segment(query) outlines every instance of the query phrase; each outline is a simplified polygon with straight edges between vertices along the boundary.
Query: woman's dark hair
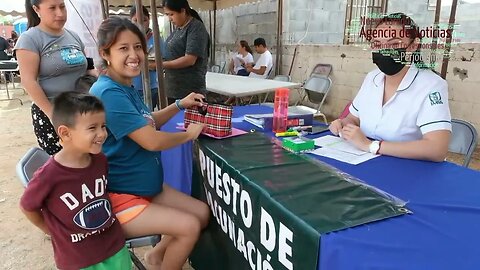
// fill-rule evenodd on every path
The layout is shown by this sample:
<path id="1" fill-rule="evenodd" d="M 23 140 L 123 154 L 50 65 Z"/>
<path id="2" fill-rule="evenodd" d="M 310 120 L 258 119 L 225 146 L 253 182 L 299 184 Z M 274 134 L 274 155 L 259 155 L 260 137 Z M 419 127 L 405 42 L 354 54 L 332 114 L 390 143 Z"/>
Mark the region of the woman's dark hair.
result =
<path id="1" fill-rule="evenodd" d="M 412 41 L 417 38 L 421 39 L 422 37 L 419 31 L 418 25 L 416 24 L 414 20 L 405 14 L 403 13 L 391 13 L 393 14 L 386 15 L 381 18 L 378 22 L 375 28 L 384 23 L 401 25 L 405 31 L 406 36 L 412 40 Z"/>
<path id="2" fill-rule="evenodd" d="M 246 49 L 247 52 L 253 55 L 253 52 L 250 47 L 247 41 L 243 40 L 240 40 L 240 46 Z"/>
<path id="3" fill-rule="evenodd" d="M 136 35 L 139 39 L 141 43 L 144 53 L 146 53 L 146 41 L 144 35 L 137 26 L 128 19 L 115 16 L 113 16 L 104 20 L 99 27 L 97 34 L 98 46 L 99 52 L 104 52 L 108 54 L 110 53 L 110 49 L 117 39 L 119 34 L 124 31 L 130 31 Z M 103 63 L 106 67 L 106 62 L 104 59 Z"/>
<path id="4" fill-rule="evenodd" d="M 203 23 L 203 21 L 198 13 L 198 12 L 191 8 L 190 8 L 189 4 L 187 0 L 163 0 L 163 7 L 166 7 L 171 10 L 177 12 L 181 12 L 182 9 L 185 9 L 186 14 L 189 15 Z M 209 36 L 207 47 L 208 49 L 208 56 L 210 56 L 210 51 L 211 41 Z"/>
<path id="5" fill-rule="evenodd" d="M 181 12 L 181 9 L 185 9 L 186 14 L 187 14 L 199 20 L 203 23 L 203 21 L 199 15 L 198 12 L 191 8 L 187 0 L 163 0 L 163 6 L 168 8 L 169 9 L 177 12 Z"/>
<path id="6" fill-rule="evenodd" d="M 375 28 L 376 28 L 382 24 L 386 23 L 390 25 L 396 24 L 402 26 L 402 28 L 405 32 L 405 36 L 409 38 L 412 43 L 417 38 L 421 41 L 422 37 L 418 26 L 412 18 L 405 14 L 400 12 L 398 13 L 394 13 L 386 15 L 379 20 Z M 414 58 L 413 62 L 417 68 L 422 69 L 432 69 L 436 74 L 436 71 L 426 65 L 423 60 L 419 57 L 412 57 Z M 421 51 L 420 45 L 413 54 L 420 55 Z"/>
<path id="7" fill-rule="evenodd" d="M 25 0 L 25 8 L 27 17 L 28 25 L 27 29 L 37 26 L 40 22 L 40 19 L 35 11 L 34 12 L 33 6 L 37 6 L 37 8 L 42 1 L 43 0 Z"/>
<path id="8" fill-rule="evenodd" d="M 142 5 L 143 16 L 150 18 L 150 14 L 148 10 L 145 6 Z M 135 4 L 130 10 L 130 18 L 134 17 L 136 14 L 137 12 Z"/>

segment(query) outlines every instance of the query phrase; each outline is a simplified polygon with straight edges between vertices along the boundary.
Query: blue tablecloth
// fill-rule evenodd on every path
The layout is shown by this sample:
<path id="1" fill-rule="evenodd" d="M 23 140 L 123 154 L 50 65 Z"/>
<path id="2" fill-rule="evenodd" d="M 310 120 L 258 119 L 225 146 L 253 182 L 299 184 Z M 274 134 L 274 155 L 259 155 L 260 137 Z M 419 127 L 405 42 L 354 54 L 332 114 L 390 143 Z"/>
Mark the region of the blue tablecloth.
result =
<path id="1" fill-rule="evenodd" d="M 326 270 L 339 269 L 369 269 L 402 269 L 436 270 L 447 269 L 480 269 L 480 172 L 468 169 L 448 162 L 438 163 L 403 159 L 383 156 L 355 166 L 330 159 L 313 156 L 343 171 L 408 202 L 408 208 L 413 211 L 413 215 L 406 215 L 323 235 L 321 241 L 318 269 Z M 189 194 L 192 171 L 191 143 L 163 152 L 162 159 L 165 169 L 166 182 Z M 234 118 L 249 113 L 267 113 L 272 111 L 270 107 L 256 106 L 235 107 Z M 183 122 L 183 114 L 178 114 L 162 129 L 173 131 L 177 122 Z M 233 123 L 237 128 L 248 130 L 256 127 L 248 123 Z"/>

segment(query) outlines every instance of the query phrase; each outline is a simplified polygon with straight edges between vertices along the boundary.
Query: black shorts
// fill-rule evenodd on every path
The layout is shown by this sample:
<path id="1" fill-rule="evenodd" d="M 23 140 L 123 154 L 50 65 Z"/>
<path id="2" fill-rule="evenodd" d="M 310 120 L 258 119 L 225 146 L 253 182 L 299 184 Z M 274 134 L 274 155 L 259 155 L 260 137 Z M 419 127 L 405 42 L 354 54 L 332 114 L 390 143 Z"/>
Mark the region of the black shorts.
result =
<path id="1" fill-rule="evenodd" d="M 31 110 L 32 118 L 32 123 L 34 130 L 35 135 L 37 138 L 38 145 L 50 155 L 53 155 L 60 151 L 62 148 L 59 142 L 59 138 L 50 120 L 44 112 L 36 105 L 32 104 Z"/>

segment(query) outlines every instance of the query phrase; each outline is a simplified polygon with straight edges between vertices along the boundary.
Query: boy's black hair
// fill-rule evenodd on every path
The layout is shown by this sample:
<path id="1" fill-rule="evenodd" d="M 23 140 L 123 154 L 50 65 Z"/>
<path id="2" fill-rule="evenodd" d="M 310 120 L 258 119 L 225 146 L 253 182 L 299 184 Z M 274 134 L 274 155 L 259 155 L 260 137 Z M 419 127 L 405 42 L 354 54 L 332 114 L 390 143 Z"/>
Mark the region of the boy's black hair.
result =
<path id="1" fill-rule="evenodd" d="M 75 88 L 76 92 L 87 93 L 90 89 L 93 84 L 97 81 L 97 77 L 90 75 L 83 75 L 76 80 L 75 84 Z"/>
<path id="2" fill-rule="evenodd" d="M 258 46 L 263 45 L 263 47 L 266 47 L 266 42 L 264 38 L 258 38 L 254 40 L 254 46 Z"/>
<path id="3" fill-rule="evenodd" d="M 147 8 L 146 7 L 142 5 L 142 8 L 143 16 L 146 17 L 150 18 L 150 14 Z M 136 7 L 134 4 L 130 10 L 130 14 L 129 12 L 131 18 L 136 15 L 137 12 Z"/>
<path id="4" fill-rule="evenodd" d="M 84 93 L 80 93 L 71 91 L 69 92 L 65 92 L 60 94 L 54 99 L 53 104 L 52 122 L 56 130 L 60 125 L 64 125 L 68 127 L 73 127 L 75 124 L 75 118 L 77 114 L 83 115 L 89 113 L 104 112 L 104 107 L 101 101 L 97 97 Z"/>

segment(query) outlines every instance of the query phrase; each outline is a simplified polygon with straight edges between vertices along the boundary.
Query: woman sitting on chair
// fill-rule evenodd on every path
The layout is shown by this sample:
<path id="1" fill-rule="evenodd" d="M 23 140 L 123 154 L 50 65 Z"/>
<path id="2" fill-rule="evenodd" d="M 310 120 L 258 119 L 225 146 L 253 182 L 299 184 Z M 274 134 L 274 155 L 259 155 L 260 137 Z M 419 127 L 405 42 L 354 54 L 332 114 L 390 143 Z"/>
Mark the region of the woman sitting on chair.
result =
<path id="1" fill-rule="evenodd" d="M 425 63 L 411 60 L 418 58 L 421 37 L 413 20 L 404 14 L 398 13 L 384 17 L 377 26 L 377 30 L 389 31 L 389 37 L 376 38 L 372 39 L 372 58 L 378 68 L 367 75 L 357 95 L 350 106 L 347 118 L 334 120 L 330 126 L 331 132 L 342 137 L 360 149 L 376 154 L 381 154 L 404 158 L 428 160 L 439 162 L 444 160 L 447 153 L 451 130 L 451 117 L 448 102 L 448 89 L 447 82 L 431 70 L 425 68 Z M 390 32 L 396 31 L 395 36 Z"/>
<path id="2" fill-rule="evenodd" d="M 253 55 L 252 56 L 253 53 L 247 41 L 243 40 L 241 40 L 238 45 L 238 53 L 233 56 L 231 61 L 229 65 L 229 70 L 231 74 L 233 74 L 243 76 L 248 76 L 249 72 L 245 69 L 245 65 L 254 62 Z"/>

